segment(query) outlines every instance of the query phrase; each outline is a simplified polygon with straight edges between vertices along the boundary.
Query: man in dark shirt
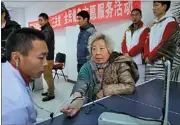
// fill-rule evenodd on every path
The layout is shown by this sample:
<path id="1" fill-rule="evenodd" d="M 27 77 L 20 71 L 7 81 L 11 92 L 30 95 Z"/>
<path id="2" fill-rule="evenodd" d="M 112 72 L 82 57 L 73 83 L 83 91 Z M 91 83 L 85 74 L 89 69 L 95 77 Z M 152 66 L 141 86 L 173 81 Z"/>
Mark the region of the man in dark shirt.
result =
<path id="1" fill-rule="evenodd" d="M 81 11 L 77 14 L 77 21 L 80 27 L 79 26 L 80 30 L 78 37 L 77 46 L 77 70 L 79 73 L 81 66 L 82 68 L 83 64 L 87 62 L 88 57 L 89 53 L 87 48 L 88 42 L 89 37 L 95 32 L 96 32 L 96 30 L 94 26 L 94 25 L 89 22 L 90 18 L 90 16 L 88 12 L 83 10 Z"/>
<path id="2" fill-rule="evenodd" d="M 48 54 L 47 58 L 48 64 L 45 69 L 44 73 L 44 77 L 47 83 L 48 87 L 48 92 L 42 93 L 42 96 L 47 96 L 43 98 L 42 101 L 47 101 L 51 100 L 55 98 L 54 93 L 54 82 L 53 78 L 52 71 L 54 60 L 54 41 L 55 43 L 54 36 L 54 32 L 52 27 L 50 26 L 49 19 L 48 15 L 45 13 L 41 13 L 38 20 L 41 27 L 41 30 L 45 36 L 45 40 L 48 48 Z"/>

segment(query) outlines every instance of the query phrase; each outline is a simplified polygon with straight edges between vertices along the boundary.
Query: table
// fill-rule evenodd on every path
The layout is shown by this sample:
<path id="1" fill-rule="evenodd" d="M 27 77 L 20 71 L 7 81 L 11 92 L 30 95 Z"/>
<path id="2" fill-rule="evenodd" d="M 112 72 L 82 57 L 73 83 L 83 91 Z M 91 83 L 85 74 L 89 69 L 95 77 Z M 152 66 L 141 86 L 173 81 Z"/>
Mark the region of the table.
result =
<path id="1" fill-rule="evenodd" d="M 155 79 L 137 87 L 135 93 L 131 95 L 117 96 L 111 96 L 97 102 L 104 105 L 113 110 L 118 110 L 119 112 L 123 112 L 127 113 L 131 115 L 150 118 L 159 119 L 160 119 L 162 115 L 163 97 L 164 81 L 159 79 Z M 62 115 L 56 116 L 51 124 L 52 125 L 97 125 L 98 123 L 98 118 L 100 114 L 108 110 L 97 104 L 96 104 L 92 107 L 92 111 L 88 114 L 85 114 L 84 110 L 88 108 L 86 106 L 80 110 L 80 111 L 75 117 L 71 118 L 67 118 L 66 116 Z M 175 83 L 171 82 L 170 88 L 169 107 L 168 121 L 169 121 L 171 125 L 180 125 L 180 84 Z M 51 120 L 49 119 L 37 124 L 38 125 L 49 124 Z"/>

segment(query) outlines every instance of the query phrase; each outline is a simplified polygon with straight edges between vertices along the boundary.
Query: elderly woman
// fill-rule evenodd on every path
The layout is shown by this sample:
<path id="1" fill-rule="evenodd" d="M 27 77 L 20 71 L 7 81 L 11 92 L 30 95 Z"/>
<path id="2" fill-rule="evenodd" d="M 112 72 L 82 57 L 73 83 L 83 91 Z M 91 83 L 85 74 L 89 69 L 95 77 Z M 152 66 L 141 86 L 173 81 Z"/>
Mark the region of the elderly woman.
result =
<path id="1" fill-rule="evenodd" d="M 101 33 L 95 32 L 89 39 L 89 51 L 91 55 L 91 60 L 84 64 L 80 71 L 78 75 L 77 83 L 73 88 L 71 97 L 77 99 L 75 99 L 69 104 L 64 105 L 60 112 L 62 112 L 71 117 L 75 115 L 79 110 L 82 106 L 83 104 L 97 99 L 106 96 L 124 94 L 130 94 L 134 92 L 135 88 L 135 84 L 137 81 L 139 77 L 136 64 L 132 61 L 131 57 L 127 56 L 125 56 L 116 52 L 112 52 L 113 48 L 112 40 L 107 36 Z"/>

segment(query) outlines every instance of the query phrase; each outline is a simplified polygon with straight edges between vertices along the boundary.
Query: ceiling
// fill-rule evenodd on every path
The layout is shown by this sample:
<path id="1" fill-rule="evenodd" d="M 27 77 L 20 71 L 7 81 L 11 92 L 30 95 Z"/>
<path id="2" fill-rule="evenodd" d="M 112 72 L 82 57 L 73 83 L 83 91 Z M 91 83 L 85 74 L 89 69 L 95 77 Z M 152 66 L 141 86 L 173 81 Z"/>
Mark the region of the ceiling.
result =
<path id="1" fill-rule="evenodd" d="M 24 8 L 32 4 L 34 3 L 32 2 L 22 2 L 18 1 L 14 2 L 6 2 L 6 0 L 4 0 L 4 3 L 7 8 Z"/>
<path id="2" fill-rule="evenodd" d="M 40 3 L 38 2 L 43 2 L 41 3 L 46 2 L 78 2 L 76 1 L 81 2 L 82 1 L 83 2 L 87 2 L 92 1 L 94 0 L 51 0 L 53 1 L 47 0 L 37 0 L 39 1 L 35 0 L 22 0 L 24 1 L 16 0 L 2 0 L 7 8 L 23 8 L 33 5 L 37 2 Z"/>
<path id="3" fill-rule="evenodd" d="M 95 0 L 2 0 L 5 4 L 7 7 L 24 8 L 33 4 L 36 2 L 82 2 L 80 1 L 84 2 L 97 1 Z M 144 1 L 153 1 L 151 0 L 141 0 Z M 170 0 L 173 1 L 179 1 L 177 0 Z M 107 1 L 105 0 L 100 0 L 103 1 Z M 110 1 L 112 0 L 108 0 Z"/>

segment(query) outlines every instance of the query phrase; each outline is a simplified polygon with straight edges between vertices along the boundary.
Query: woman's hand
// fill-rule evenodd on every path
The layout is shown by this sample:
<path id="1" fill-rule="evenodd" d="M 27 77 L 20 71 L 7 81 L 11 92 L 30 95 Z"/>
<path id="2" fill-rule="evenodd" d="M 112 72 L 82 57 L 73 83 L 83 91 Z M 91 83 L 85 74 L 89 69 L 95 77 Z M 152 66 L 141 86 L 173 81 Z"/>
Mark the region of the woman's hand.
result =
<path id="1" fill-rule="evenodd" d="M 97 98 L 100 99 L 98 98 L 103 98 L 104 97 L 103 92 L 101 89 L 97 94 Z"/>
<path id="2" fill-rule="evenodd" d="M 107 85 L 103 87 L 104 95 L 104 96 L 108 96 L 116 94 L 117 92 L 113 85 Z"/>
<path id="3" fill-rule="evenodd" d="M 70 117 L 72 117 L 77 114 L 77 113 L 83 105 L 84 101 L 84 100 L 83 96 L 82 98 L 78 98 L 71 103 L 69 104 L 64 105 L 61 110 L 61 112 L 62 112 L 66 115 Z M 80 97 L 82 95 L 78 92 L 76 92 L 71 96 L 75 98 L 77 97 Z"/>
<path id="4" fill-rule="evenodd" d="M 66 104 L 66 106 L 65 104 L 61 110 L 61 112 L 62 112 L 66 115 L 70 117 L 71 117 L 75 116 L 80 109 L 80 108 L 75 106 L 72 104 Z"/>

